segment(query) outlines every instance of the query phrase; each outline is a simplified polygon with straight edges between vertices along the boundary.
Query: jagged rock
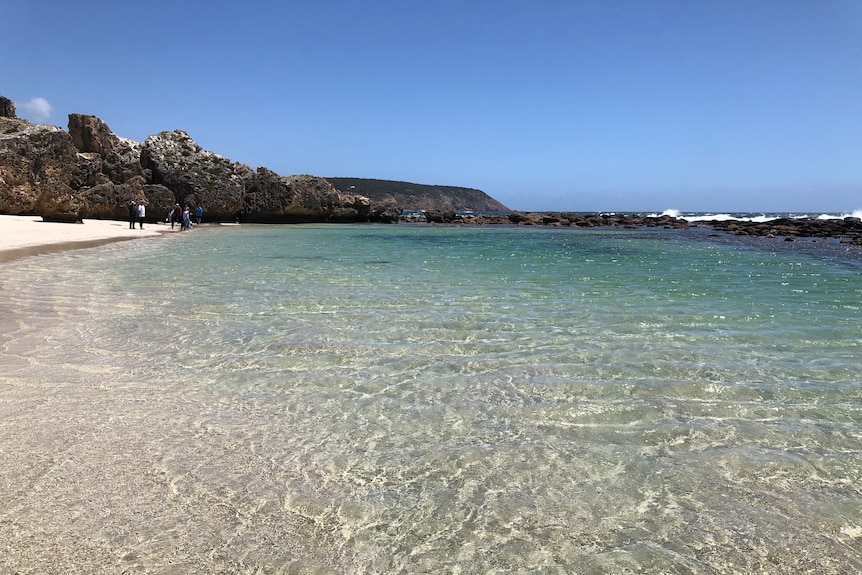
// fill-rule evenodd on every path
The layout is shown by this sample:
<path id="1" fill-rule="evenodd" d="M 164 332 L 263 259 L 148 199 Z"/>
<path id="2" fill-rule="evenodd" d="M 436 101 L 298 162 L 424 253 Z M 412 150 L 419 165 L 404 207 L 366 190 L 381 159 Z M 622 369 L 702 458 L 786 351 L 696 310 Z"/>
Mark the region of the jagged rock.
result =
<path id="1" fill-rule="evenodd" d="M 81 197 L 77 195 L 73 189 L 61 182 L 53 180 L 43 184 L 37 197 L 34 208 L 36 213 L 42 216 L 44 221 L 77 223 L 82 220 L 84 211 L 84 203 Z"/>
<path id="2" fill-rule="evenodd" d="M 366 198 L 340 193 L 323 178 L 305 175 L 284 177 L 264 167 L 254 171 L 244 164 L 232 162 L 216 153 L 204 150 L 186 133 L 180 130 L 152 135 L 142 145 L 141 162 L 152 183 L 161 185 L 173 191 L 177 202 L 195 207 L 203 205 L 209 220 L 233 220 L 238 213 L 244 223 L 346 222 L 367 221 L 370 211 L 370 203 Z"/>
<path id="3" fill-rule="evenodd" d="M 141 165 L 150 174 L 149 183 L 163 185 L 174 193 L 175 201 L 183 205 L 189 204 L 193 209 L 198 205 L 204 205 L 209 220 L 221 220 L 230 219 L 241 208 L 244 191 L 244 178 L 252 171 L 248 166 L 231 161 L 218 154 L 203 149 L 183 130 L 175 130 L 171 132 L 166 131 L 149 137 L 143 142 L 140 159 Z"/>
<path id="4" fill-rule="evenodd" d="M 456 218 L 455 210 L 425 210 L 424 214 L 425 218 L 428 223 L 452 223 Z"/>
<path id="5" fill-rule="evenodd" d="M 136 177 L 144 176 L 144 172 L 140 162 L 141 150 L 141 144 L 115 135 L 103 121 L 95 116 L 78 114 L 70 114 L 68 126 L 70 135 L 75 146 L 82 154 L 93 153 L 98 154 L 102 161 L 102 173 L 115 184 L 122 184 Z"/>
<path id="6" fill-rule="evenodd" d="M 148 217 L 158 221 L 167 217 L 169 212 L 177 202 L 174 192 L 161 184 L 142 184 L 142 197 L 146 199 L 147 203 L 147 211 Z"/>
<path id="7" fill-rule="evenodd" d="M 802 219 L 786 218 L 780 218 L 767 222 L 727 221 L 705 222 L 712 228 L 737 235 L 772 237 L 823 237 L 854 238 L 862 233 L 862 226 L 857 218 L 831 219 L 826 220 L 806 218 Z"/>
<path id="8" fill-rule="evenodd" d="M 531 212 L 514 212 L 509 214 L 508 218 L 511 223 L 519 225 L 541 225 L 541 216 Z"/>
<path id="9" fill-rule="evenodd" d="M 15 107 L 13 101 L 7 98 L 0 96 L 0 117 L 16 118 L 16 112 Z"/>
<path id="10" fill-rule="evenodd" d="M 79 214 L 84 206 L 75 196 L 72 185 L 74 168 L 77 162 L 77 152 L 68 133 L 55 126 L 34 124 L 22 119 L 2 117 L 0 121 L 0 213 L 15 214 L 40 214 L 42 210 L 62 210 L 66 219 L 69 213 Z"/>
<path id="11" fill-rule="evenodd" d="M 370 215 L 370 221 L 378 223 L 398 223 L 403 212 L 401 209 L 390 207 L 385 207 L 380 206 L 372 208 Z"/>
<path id="12" fill-rule="evenodd" d="M 367 221 L 370 213 L 370 201 L 364 197 L 340 193 L 326 179 L 309 175 L 299 175 L 283 177 L 265 168 L 260 168 L 255 172 L 251 173 L 245 178 L 246 191 L 241 209 L 243 222 L 274 223 L 333 222 L 344 222 Z"/>
<path id="13" fill-rule="evenodd" d="M 139 143 L 116 136 L 100 118 L 90 115 L 70 114 L 67 132 L 55 126 L 36 125 L 16 117 L 12 101 L 0 96 L 0 214 L 37 214 L 56 221 L 71 221 L 86 218 L 126 219 L 128 202 L 143 202 L 147 207 L 147 220 L 160 220 L 175 203 L 188 204 L 192 209 L 202 204 L 208 221 L 283 222 L 343 222 L 370 221 L 373 203 L 362 194 L 341 192 L 325 179 L 307 175 L 283 177 L 265 168 L 254 171 L 247 166 L 201 148 L 188 134 L 180 130 L 156 134 Z M 399 210 L 395 206 L 375 212 L 379 221 L 397 221 Z M 447 209 L 443 221 L 453 221 L 455 212 Z M 462 189 L 477 197 L 484 192 Z"/>

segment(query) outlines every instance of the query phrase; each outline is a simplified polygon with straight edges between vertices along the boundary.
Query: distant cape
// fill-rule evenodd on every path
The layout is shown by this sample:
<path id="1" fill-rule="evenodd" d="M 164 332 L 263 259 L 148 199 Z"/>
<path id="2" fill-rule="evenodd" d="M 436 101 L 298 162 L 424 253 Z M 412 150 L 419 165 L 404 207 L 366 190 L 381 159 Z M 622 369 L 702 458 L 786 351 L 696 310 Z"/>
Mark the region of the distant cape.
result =
<path id="1" fill-rule="evenodd" d="M 336 189 L 345 194 L 356 194 L 369 198 L 374 207 L 395 208 L 405 211 L 506 212 L 511 210 L 481 190 L 464 187 L 422 184 L 400 181 L 342 177 L 325 177 Z"/>

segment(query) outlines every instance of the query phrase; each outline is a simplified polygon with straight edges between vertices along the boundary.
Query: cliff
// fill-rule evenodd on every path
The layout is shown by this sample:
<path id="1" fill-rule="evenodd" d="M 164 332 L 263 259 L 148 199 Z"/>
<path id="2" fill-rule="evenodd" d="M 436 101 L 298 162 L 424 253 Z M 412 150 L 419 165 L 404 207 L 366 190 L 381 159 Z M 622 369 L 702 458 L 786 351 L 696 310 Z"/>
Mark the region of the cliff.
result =
<path id="1" fill-rule="evenodd" d="M 118 137 L 96 116 L 70 114 L 67 132 L 56 126 L 34 124 L 16 117 L 14 103 L 0 96 L 0 214 L 35 214 L 52 221 L 79 221 L 84 218 L 126 219 L 128 202 L 145 202 L 150 220 L 163 219 L 175 203 L 204 207 L 207 221 L 220 221 L 271 222 L 275 223 L 368 221 L 371 217 L 371 201 L 364 197 L 340 192 L 323 178 L 307 175 L 281 176 L 265 168 L 255 170 L 202 148 L 184 131 L 161 132 L 140 142 Z"/>
<path id="2" fill-rule="evenodd" d="M 376 208 L 395 208 L 406 211 L 444 211 L 509 212 L 508 208 L 481 190 L 461 187 L 428 185 L 397 181 L 336 177 L 326 177 L 327 180 L 343 193 L 353 193 L 368 197 Z"/>
<path id="3" fill-rule="evenodd" d="M 509 211 L 506 207 L 480 190 L 449 186 L 436 186 L 394 181 L 348 178 L 325 178 L 308 175 L 282 176 L 262 166 L 256 170 L 202 148 L 183 130 L 164 131 L 139 142 L 116 136 L 102 120 L 93 115 L 69 114 L 68 132 L 56 126 L 33 124 L 16 116 L 14 102 L 0 95 L 0 214 L 34 214 L 53 221 L 79 221 L 84 218 L 125 219 L 129 202 L 144 202 L 150 220 L 161 219 L 175 203 L 204 207 L 207 220 L 284 223 L 312 222 L 397 221 L 403 210 L 453 213 L 457 211 Z"/>

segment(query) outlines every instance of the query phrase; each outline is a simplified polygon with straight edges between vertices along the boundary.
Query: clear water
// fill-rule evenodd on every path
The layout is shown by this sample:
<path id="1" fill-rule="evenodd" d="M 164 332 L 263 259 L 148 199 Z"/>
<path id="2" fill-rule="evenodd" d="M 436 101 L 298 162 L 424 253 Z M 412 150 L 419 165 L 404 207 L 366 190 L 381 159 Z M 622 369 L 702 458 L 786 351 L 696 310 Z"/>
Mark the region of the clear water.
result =
<path id="1" fill-rule="evenodd" d="M 0 572 L 257 573 L 856 573 L 862 569 L 862 268 L 857 260 L 716 241 L 692 231 L 366 226 L 247 226 L 204 229 L 185 234 L 0 263 Z"/>

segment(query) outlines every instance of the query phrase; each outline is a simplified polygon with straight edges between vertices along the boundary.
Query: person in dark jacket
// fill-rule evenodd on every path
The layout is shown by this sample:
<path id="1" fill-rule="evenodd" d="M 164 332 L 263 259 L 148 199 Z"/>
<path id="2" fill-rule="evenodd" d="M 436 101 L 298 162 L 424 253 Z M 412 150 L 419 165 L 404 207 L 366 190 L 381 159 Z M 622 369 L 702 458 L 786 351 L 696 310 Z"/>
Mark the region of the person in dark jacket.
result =
<path id="1" fill-rule="evenodd" d="M 135 229 L 135 224 L 137 217 L 137 207 L 135 202 L 130 202 L 128 207 L 129 213 L 129 221 L 130 229 Z"/>

